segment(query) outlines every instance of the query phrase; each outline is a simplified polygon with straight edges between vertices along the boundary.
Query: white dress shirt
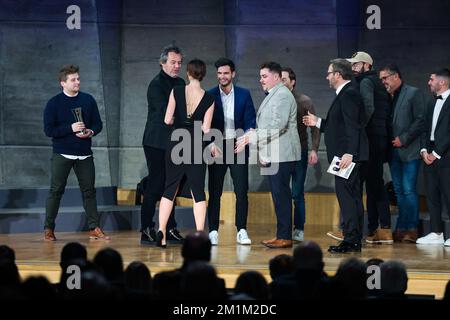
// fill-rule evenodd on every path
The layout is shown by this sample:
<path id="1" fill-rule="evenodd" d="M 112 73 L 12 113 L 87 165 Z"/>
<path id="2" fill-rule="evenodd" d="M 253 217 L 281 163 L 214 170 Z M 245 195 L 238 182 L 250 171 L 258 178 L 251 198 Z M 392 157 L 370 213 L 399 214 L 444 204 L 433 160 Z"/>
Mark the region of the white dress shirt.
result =
<path id="1" fill-rule="evenodd" d="M 227 94 L 223 91 L 221 87 L 219 86 L 220 93 L 224 116 L 224 131 L 225 139 L 234 139 L 236 136 L 235 130 L 234 115 L 235 99 L 234 90 L 234 86 L 232 85 L 231 91 Z"/>

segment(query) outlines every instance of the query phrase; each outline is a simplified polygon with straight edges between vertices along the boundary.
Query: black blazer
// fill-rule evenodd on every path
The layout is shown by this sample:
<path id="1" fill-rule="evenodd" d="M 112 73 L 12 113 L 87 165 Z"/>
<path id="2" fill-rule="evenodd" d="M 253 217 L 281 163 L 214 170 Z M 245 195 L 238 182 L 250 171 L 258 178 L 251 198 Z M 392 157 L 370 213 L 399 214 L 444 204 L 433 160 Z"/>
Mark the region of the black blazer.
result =
<path id="1" fill-rule="evenodd" d="M 328 161 L 331 163 L 334 156 L 340 157 L 346 153 L 353 155 L 353 161 L 364 161 L 368 160 L 369 153 L 368 144 L 368 139 L 363 125 L 364 115 L 364 107 L 360 93 L 348 83 L 341 90 L 334 100 L 328 112 L 326 119 L 322 119 L 320 129 L 324 134 Z"/>
<path id="2" fill-rule="evenodd" d="M 180 86 L 185 85 L 185 81 L 180 78 L 173 78 L 168 75 L 162 70 L 150 83 L 147 92 L 148 108 L 148 112 L 146 125 L 143 138 L 143 145 L 166 150 L 172 128 L 164 123 L 164 119 L 171 90 L 176 86 Z"/>
<path id="3" fill-rule="evenodd" d="M 440 166 L 450 167 L 450 97 L 447 98 L 441 110 L 436 126 L 434 136 L 435 147 L 431 149 L 430 142 L 432 123 L 434 109 L 436 102 L 434 99 L 428 103 L 425 115 L 425 122 L 426 130 L 422 134 L 420 139 L 421 145 L 421 149 L 425 148 L 429 152 L 435 151 L 442 158 L 439 160 L 437 160 Z"/>

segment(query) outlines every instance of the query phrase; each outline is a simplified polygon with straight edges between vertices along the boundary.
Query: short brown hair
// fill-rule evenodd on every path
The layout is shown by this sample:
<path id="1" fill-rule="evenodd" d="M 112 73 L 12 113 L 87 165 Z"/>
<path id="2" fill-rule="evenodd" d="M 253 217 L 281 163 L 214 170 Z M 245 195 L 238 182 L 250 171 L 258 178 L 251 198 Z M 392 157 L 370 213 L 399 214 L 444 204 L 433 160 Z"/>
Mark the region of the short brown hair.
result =
<path id="1" fill-rule="evenodd" d="M 198 59 L 192 59 L 187 65 L 187 71 L 189 75 L 193 78 L 197 80 L 202 81 L 202 80 L 206 74 L 206 66 L 204 62 L 202 60 Z"/>
<path id="2" fill-rule="evenodd" d="M 351 80 L 352 76 L 352 66 L 350 62 L 345 59 L 338 58 L 330 61 L 331 66 L 332 64 L 333 72 L 336 72 L 340 74 L 344 80 Z"/>
<path id="3" fill-rule="evenodd" d="M 261 64 L 260 69 L 261 70 L 267 68 L 271 73 L 278 74 L 281 79 L 282 75 L 282 68 L 280 64 L 276 62 L 271 61 L 269 62 L 265 62 Z"/>
<path id="4" fill-rule="evenodd" d="M 67 76 L 71 74 L 79 73 L 79 67 L 80 66 L 71 64 L 69 65 L 65 65 L 60 69 L 58 77 L 59 81 L 65 81 L 67 80 Z"/>

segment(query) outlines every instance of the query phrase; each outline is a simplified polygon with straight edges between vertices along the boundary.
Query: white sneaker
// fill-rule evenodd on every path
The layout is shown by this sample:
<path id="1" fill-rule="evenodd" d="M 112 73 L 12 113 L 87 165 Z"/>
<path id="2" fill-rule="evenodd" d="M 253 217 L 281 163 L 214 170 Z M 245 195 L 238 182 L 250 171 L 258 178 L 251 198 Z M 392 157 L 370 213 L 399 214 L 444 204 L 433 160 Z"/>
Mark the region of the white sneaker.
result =
<path id="1" fill-rule="evenodd" d="M 218 245 L 218 231 L 216 230 L 214 230 L 209 233 L 209 238 L 210 240 L 212 245 L 214 246 Z"/>
<path id="2" fill-rule="evenodd" d="M 450 247 L 450 238 L 446 240 L 444 244 L 444 246 Z"/>
<path id="3" fill-rule="evenodd" d="M 238 244 L 245 245 L 249 245 L 251 244 L 251 240 L 249 238 L 246 230 L 244 229 L 240 229 L 238 233 L 237 232 L 236 240 Z"/>
<path id="4" fill-rule="evenodd" d="M 442 232 L 439 236 L 437 233 L 432 232 L 427 235 L 418 239 L 417 239 L 416 243 L 418 244 L 433 245 L 433 244 L 438 245 L 443 245 L 444 243 L 444 239 L 443 234 Z"/>
<path id="5" fill-rule="evenodd" d="M 304 241 L 304 231 L 299 229 L 294 229 L 294 230 L 292 238 L 294 241 L 298 241 L 300 242 Z"/>

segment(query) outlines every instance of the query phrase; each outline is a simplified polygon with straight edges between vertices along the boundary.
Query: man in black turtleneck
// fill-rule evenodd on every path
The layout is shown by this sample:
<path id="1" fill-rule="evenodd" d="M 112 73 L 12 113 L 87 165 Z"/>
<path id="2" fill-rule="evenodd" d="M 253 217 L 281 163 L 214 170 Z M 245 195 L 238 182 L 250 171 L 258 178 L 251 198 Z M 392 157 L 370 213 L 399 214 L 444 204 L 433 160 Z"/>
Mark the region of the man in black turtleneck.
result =
<path id="1" fill-rule="evenodd" d="M 384 185 L 383 174 L 383 164 L 388 161 L 390 146 L 390 124 L 391 106 L 388 93 L 386 91 L 376 71 L 372 68 L 373 60 L 370 55 L 365 52 L 356 52 L 351 58 L 347 59 L 352 65 L 352 70 L 354 74 L 354 85 L 358 87 L 361 95 L 363 99 L 365 119 L 364 123 L 369 143 L 369 160 L 362 165 L 361 170 L 361 185 L 366 182 L 367 205 L 368 219 L 368 228 L 369 232 L 365 242 L 371 243 L 388 244 L 393 244 L 389 207 L 389 200 L 387 191 Z"/>
<path id="2" fill-rule="evenodd" d="M 172 44 L 164 48 L 161 54 L 159 62 L 160 62 L 161 70 L 150 83 L 147 91 L 148 109 L 148 115 L 143 140 L 143 145 L 149 173 L 144 190 L 144 197 L 141 209 L 141 244 L 151 244 L 155 242 L 156 236 L 153 219 L 155 211 L 156 202 L 160 200 L 164 190 L 165 180 L 165 153 L 171 130 L 164 122 L 164 118 L 171 90 L 176 86 L 180 86 L 185 85 L 185 81 L 179 77 L 182 60 L 182 54 L 180 49 Z M 167 225 L 167 236 L 169 240 L 181 242 L 183 239 L 176 228 L 176 222 L 174 218 L 174 212 L 173 210 Z"/>

